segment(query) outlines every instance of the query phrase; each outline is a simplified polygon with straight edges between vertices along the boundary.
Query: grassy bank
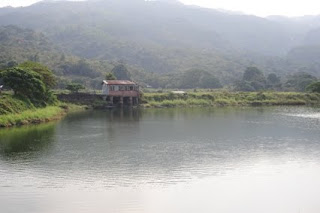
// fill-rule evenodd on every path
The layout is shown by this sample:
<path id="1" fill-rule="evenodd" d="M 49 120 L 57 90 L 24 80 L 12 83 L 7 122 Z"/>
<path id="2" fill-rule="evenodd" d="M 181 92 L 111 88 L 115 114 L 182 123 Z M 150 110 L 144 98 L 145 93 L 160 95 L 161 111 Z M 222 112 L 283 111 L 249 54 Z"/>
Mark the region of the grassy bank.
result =
<path id="1" fill-rule="evenodd" d="M 251 106 L 294 105 L 320 105 L 320 94 L 314 93 L 281 92 L 237 92 L 217 91 L 212 92 L 189 92 L 185 94 L 174 94 L 169 92 L 165 93 L 145 93 L 142 100 L 142 105 L 145 107 L 177 107 L 200 106 Z"/>
<path id="2" fill-rule="evenodd" d="M 26 110 L 22 112 L 3 115 L 0 115 L 0 127 L 7 127 L 23 125 L 30 124 L 34 124 L 51 121 L 51 120 L 55 120 L 60 118 L 65 114 L 66 110 L 58 106 L 47 106 L 49 107 L 29 110 Z"/>
<path id="3" fill-rule="evenodd" d="M 0 97 L 0 116 L 10 114 L 19 113 L 26 110 L 35 109 L 35 108 L 31 102 L 29 100 L 13 96 L 12 94 L 1 94 Z"/>
<path id="4" fill-rule="evenodd" d="M 29 124 L 36 124 L 46 122 L 53 120 L 56 120 L 62 117 L 66 112 L 73 111 L 77 111 L 84 110 L 85 107 L 71 104 L 58 104 L 55 106 L 48 106 L 44 108 L 36 108 L 28 99 L 24 99 L 19 97 L 16 97 L 11 94 L 1 94 L 0 99 L 0 127 L 7 127 L 24 125 Z"/>

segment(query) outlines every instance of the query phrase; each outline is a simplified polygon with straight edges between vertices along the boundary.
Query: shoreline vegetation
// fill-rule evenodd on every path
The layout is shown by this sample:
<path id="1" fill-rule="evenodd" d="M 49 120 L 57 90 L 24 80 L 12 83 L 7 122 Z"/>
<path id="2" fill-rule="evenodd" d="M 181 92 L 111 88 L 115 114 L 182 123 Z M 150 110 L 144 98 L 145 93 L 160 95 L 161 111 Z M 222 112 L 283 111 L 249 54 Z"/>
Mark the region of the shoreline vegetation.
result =
<path id="1" fill-rule="evenodd" d="M 8 94 L 2 94 L 0 97 L 0 128 L 4 128 L 9 127 L 26 125 L 43 123 L 60 119 L 69 112 L 81 110 L 85 107 L 81 106 L 70 104 L 65 104 L 59 103 L 55 105 L 51 105 L 41 108 L 36 108 L 26 100 L 15 97 Z"/>
<path id="2" fill-rule="evenodd" d="M 0 127 L 8 127 L 25 125 L 30 124 L 37 124 L 59 119 L 65 115 L 71 106 L 63 104 L 57 100 L 57 97 L 53 94 L 52 89 L 57 85 L 57 80 L 54 74 L 48 67 L 33 61 L 27 61 L 21 64 L 12 63 L 12 65 L 3 70 L 0 70 L 0 81 L 1 85 L 0 92 Z"/>
<path id="3" fill-rule="evenodd" d="M 260 106 L 320 106 L 320 93 L 283 92 L 240 92 L 218 91 L 208 91 L 204 92 L 201 91 L 197 92 L 187 92 L 183 94 L 175 94 L 171 92 L 153 92 L 143 93 L 140 106 L 143 108 L 163 108 L 186 107 L 223 107 Z M 86 105 L 80 105 L 65 103 L 60 103 L 42 108 L 36 108 L 26 101 L 7 94 L 1 94 L 0 107 L 2 111 L 0 111 L 0 128 L 43 123 L 55 120 L 58 120 L 70 112 L 83 110 L 91 104 Z"/>
<path id="4" fill-rule="evenodd" d="M 213 107 L 236 106 L 280 106 L 284 105 L 291 106 L 298 106 L 305 105 L 320 106 L 320 93 L 312 93 L 290 92 L 240 92 L 218 91 L 214 91 L 212 92 L 188 92 L 184 94 L 176 94 L 168 92 L 164 93 L 144 93 L 142 100 L 142 106 L 146 108 L 151 108 L 182 107 Z"/>
<path id="5" fill-rule="evenodd" d="M 86 108 L 83 106 L 71 104 L 61 104 L 63 105 L 55 106 L 48 106 L 44 108 L 40 108 L 29 110 L 22 111 L 21 113 L 12 113 L 4 115 L 0 115 L 0 128 L 7 128 L 16 126 L 29 125 L 45 123 L 62 119 L 67 113 L 75 112 L 84 110 Z"/>
<path id="6" fill-rule="evenodd" d="M 58 120 L 66 114 L 66 110 L 58 106 L 47 106 L 49 107 L 35 109 L 33 110 L 27 110 L 20 113 L 1 115 L 0 118 L 0 127 L 9 127 L 25 125 L 34 124 L 38 124 L 47 122 L 55 120 Z"/>

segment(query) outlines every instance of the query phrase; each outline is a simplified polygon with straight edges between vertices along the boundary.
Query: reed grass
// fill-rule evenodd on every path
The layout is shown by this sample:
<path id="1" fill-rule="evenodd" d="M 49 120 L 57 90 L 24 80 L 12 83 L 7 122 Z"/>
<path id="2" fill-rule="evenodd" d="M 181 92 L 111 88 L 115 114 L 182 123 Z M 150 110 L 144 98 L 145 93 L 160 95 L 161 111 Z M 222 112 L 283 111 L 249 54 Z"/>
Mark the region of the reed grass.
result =
<path id="1" fill-rule="evenodd" d="M 18 113 L 8 114 L 4 115 L 0 115 L 0 127 L 5 127 L 16 126 L 27 124 L 34 124 L 48 121 L 57 119 L 61 117 L 61 116 L 65 114 L 65 110 L 62 108 L 58 106 L 47 106 L 49 107 L 28 110 Z"/>
<path id="2" fill-rule="evenodd" d="M 214 91 L 212 92 L 188 92 L 185 94 L 174 94 L 169 92 L 165 93 L 145 93 L 142 100 L 143 106 L 148 107 L 175 107 L 184 106 L 184 107 L 191 106 L 189 107 L 196 106 L 257 106 L 280 105 L 316 105 L 320 106 L 320 94 L 314 93 L 285 92 L 240 92 L 218 91 Z"/>

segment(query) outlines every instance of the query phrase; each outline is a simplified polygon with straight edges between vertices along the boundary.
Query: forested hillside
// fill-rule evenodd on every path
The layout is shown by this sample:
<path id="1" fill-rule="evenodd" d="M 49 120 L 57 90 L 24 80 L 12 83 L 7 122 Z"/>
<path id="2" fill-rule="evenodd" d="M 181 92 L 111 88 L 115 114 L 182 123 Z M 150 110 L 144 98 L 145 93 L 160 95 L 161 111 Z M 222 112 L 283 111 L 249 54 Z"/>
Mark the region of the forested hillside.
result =
<path id="1" fill-rule="evenodd" d="M 120 61 L 126 63 L 130 71 L 135 74 L 135 80 L 141 81 L 152 86 L 170 87 L 175 86 L 168 79 L 182 78 L 192 71 L 202 71 L 202 76 L 209 74 L 218 79 L 225 85 L 230 84 L 242 77 L 244 70 L 250 66 L 256 66 L 265 73 L 276 73 L 281 76 L 303 71 L 319 76 L 320 74 L 318 59 L 319 55 L 318 38 L 320 24 L 319 17 L 308 17 L 292 19 L 281 17 L 274 17 L 262 18 L 245 15 L 228 13 L 215 10 L 189 6 L 184 5 L 176 1 L 113 0 L 73 2 L 61 1 L 46 1 L 23 8 L 0 8 L 0 25 L 4 26 L 13 25 L 25 29 L 25 33 L 19 33 L 19 28 L 13 27 L 2 27 L 8 33 L 15 29 L 11 36 L 7 37 L 0 35 L 1 52 L 1 60 L 6 63 L 13 60 L 20 61 L 26 59 L 39 61 L 54 69 L 56 73 L 64 79 L 71 79 L 84 83 L 90 87 L 96 87 L 98 81 Z M 28 37 L 36 42 L 30 43 Z"/>
<path id="2" fill-rule="evenodd" d="M 63 86 L 71 80 L 84 84 L 89 87 L 98 87 L 106 71 L 110 70 L 114 67 L 108 61 L 86 60 L 69 54 L 65 54 L 61 47 L 55 44 L 47 37 L 43 34 L 30 29 L 20 28 L 12 25 L 10 26 L 0 27 L 0 69 L 3 69 L 15 66 L 25 61 L 30 61 L 39 62 L 50 67 L 59 78 L 58 85 Z"/>
<path id="3" fill-rule="evenodd" d="M 40 54 L 46 63 L 50 63 L 56 60 L 57 57 L 59 57 L 59 49 L 42 34 L 29 29 L 24 29 L 14 26 L 6 26 L 4 27 L 0 27 L 0 66 L 4 67 L 8 65 L 9 62 L 13 63 L 17 63 L 22 62 L 26 60 L 33 60 L 35 61 L 40 60 Z"/>

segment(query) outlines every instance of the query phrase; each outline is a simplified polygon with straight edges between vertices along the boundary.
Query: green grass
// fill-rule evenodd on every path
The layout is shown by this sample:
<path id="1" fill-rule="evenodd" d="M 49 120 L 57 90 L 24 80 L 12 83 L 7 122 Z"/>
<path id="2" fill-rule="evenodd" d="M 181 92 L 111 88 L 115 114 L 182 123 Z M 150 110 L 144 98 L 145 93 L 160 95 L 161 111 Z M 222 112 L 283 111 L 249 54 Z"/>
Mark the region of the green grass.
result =
<path id="1" fill-rule="evenodd" d="M 173 94 L 169 92 L 163 93 L 144 93 L 142 100 L 143 106 L 148 107 L 160 107 L 201 106 L 245 106 L 288 105 L 320 105 L 320 94 L 314 93 L 283 92 L 240 92 L 218 91 L 208 91 L 204 92 L 188 92 L 185 94 Z"/>
<path id="2" fill-rule="evenodd" d="M 15 96 L 14 94 L 5 92 L 7 93 L 0 93 L 0 127 L 6 127 L 17 126 L 27 124 L 41 123 L 44 122 L 57 119 L 59 118 L 67 112 L 75 112 L 84 110 L 85 106 L 70 104 L 65 104 L 57 102 L 52 106 L 48 106 L 44 108 L 38 108 L 33 105 L 28 99 Z"/>
<path id="3" fill-rule="evenodd" d="M 35 108 L 31 102 L 27 100 L 17 97 L 14 96 L 10 94 L 1 94 L 0 97 L 0 116 L 3 115 L 8 114 L 17 113 L 30 109 L 35 109 Z"/>
<path id="4" fill-rule="evenodd" d="M 66 111 L 62 108 L 58 106 L 47 106 L 49 107 L 29 110 L 26 110 L 22 112 L 18 113 L 8 114 L 4 115 L 0 115 L 0 127 L 7 127 L 19 125 L 32 124 L 44 122 L 60 118 L 65 112 Z"/>

